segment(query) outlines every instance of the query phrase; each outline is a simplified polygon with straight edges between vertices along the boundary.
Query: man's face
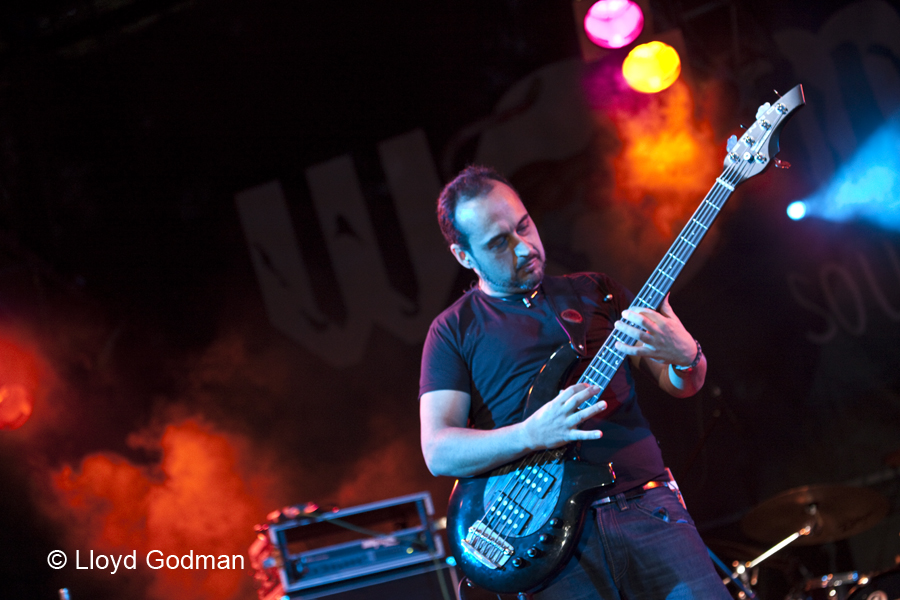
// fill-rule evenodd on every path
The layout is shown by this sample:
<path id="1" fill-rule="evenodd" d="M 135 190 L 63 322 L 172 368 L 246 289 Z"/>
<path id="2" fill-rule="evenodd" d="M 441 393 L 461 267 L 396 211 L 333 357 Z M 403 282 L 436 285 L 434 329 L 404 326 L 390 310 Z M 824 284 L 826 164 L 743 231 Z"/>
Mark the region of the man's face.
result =
<path id="1" fill-rule="evenodd" d="M 532 290 L 542 281 L 544 271 L 545 253 L 538 232 L 527 211 L 515 191 L 501 182 L 494 182 L 494 186 L 488 194 L 478 198 L 464 201 L 457 205 L 456 212 L 457 227 L 468 237 L 469 250 L 454 243 L 450 249 L 462 265 L 475 271 L 479 276 L 481 289 L 490 296 L 503 296 Z"/>

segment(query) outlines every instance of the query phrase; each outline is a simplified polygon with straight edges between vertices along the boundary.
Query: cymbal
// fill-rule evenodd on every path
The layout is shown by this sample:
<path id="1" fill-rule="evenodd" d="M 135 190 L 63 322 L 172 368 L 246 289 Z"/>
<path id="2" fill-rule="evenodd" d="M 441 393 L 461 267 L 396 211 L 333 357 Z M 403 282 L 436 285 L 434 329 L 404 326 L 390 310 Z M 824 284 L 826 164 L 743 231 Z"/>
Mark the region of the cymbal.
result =
<path id="1" fill-rule="evenodd" d="M 888 513 L 889 503 L 884 496 L 868 488 L 837 485 L 816 485 L 799 487 L 785 491 L 765 501 L 750 511 L 741 521 L 741 527 L 744 533 L 755 540 L 772 543 L 781 541 L 807 526 L 812 528 L 811 533 L 796 540 L 793 545 L 815 545 L 845 539 L 868 529 L 880 521 Z"/>

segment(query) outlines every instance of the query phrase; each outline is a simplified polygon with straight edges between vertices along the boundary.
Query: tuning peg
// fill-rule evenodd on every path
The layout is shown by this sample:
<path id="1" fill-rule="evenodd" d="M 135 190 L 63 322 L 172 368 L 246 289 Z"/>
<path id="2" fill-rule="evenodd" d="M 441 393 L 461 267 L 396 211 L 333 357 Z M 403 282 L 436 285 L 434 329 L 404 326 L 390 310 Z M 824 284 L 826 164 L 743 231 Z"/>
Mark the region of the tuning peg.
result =
<path id="1" fill-rule="evenodd" d="M 791 167 L 791 163 L 775 158 L 774 160 L 774 164 L 776 168 L 784 169 L 788 169 Z"/>
<path id="2" fill-rule="evenodd" d="M 737 143 L 737 139 L 736 135 L 731 135 L 728 139 L 726 143 L 726 148 L 729 153 Z"/>
<path id="3" fill-rule="evenodd" d="M 761 118 L 769 109 L 772 105 L 770 103 L 766 102 L 758 108 L 756 115 L 757 120 Z"/>

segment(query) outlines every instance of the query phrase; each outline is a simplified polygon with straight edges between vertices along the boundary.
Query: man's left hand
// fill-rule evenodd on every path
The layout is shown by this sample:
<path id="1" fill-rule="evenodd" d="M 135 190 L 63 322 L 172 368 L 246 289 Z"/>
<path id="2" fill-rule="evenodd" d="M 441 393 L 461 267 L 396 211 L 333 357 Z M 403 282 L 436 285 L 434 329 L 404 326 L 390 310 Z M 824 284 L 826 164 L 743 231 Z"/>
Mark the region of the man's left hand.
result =
<path id="1" fill-rule="evenodd" d="M 658 312 L 648 308 L 639 308 L 627 309 L 622 312 L 622 319 L 615 322 L 615 328 L 628 336 L 637 340 L 634 346 L 618 341 L 614 344 L 617 350 L 629 356 L 646 357 L 659 362 L 676 365 L 690 365 L 696 356 L 697 348 L 694 339 L 686 330 L 672 309 L 666 295 L 661 304 Z"/>

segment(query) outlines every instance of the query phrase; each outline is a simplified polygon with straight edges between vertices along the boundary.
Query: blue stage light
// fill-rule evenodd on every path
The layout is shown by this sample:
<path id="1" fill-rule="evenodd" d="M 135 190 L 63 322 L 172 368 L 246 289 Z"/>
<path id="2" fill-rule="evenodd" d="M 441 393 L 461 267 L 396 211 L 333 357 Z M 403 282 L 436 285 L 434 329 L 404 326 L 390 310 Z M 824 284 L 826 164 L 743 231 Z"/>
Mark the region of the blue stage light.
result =
<path id="1" fill-rule="evenodd" d="M 834 221 L 865 220 L 895 231 L 900 231 L 900 112 L 889 120 L 870 137 L 851 159 L 841 166 L 829 184 L 804 200 L 807 215 Z"/>
<path id="2" fill-rule="evenodd" d="M 787 208 L 787 213 L 789 217 L 793 220 L 799 220 L 806 216 L 807 209 L 806 208 L 806 204 L 802 201 L 793 201 Z"/>

